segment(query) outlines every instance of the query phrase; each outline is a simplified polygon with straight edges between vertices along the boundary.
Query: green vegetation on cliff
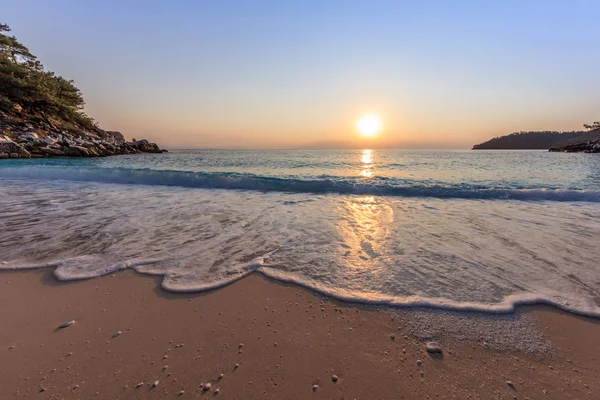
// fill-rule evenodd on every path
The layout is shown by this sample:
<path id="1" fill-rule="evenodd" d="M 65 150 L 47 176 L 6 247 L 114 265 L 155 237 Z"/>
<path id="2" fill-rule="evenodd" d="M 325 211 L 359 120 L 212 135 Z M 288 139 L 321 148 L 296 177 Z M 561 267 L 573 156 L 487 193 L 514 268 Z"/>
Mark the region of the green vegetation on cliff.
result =
<path id="1" fill-rule="evenodd" d="M 93 119 L 83 112 L 84 102 L 81 91 L 70 81 L 49 71 L 45 71 L 40 61 L 22 44 L 13 36 L 9 36 L 10 29 L 8 25 L 0 23 L 0 111 L 12 119 L 31 122 L 48 124 L 51 128 L 71 130 L 96 130 L 97 126 Z"/>
<path id="2" fill-rule="evenodd" d="M 120 132 L 102 130 L 83 110 L 85 103 L 81 92 L 71 81 L 46 70 L 33 54 L 13 36 L 8 35 L 10 28 L 4 24 L 0 24 L 0 159 L 62 157 L 101 157 L 125 154 L 150 153 L 164 153 L 156 144 L 144 139 L 128 142 Z"/>

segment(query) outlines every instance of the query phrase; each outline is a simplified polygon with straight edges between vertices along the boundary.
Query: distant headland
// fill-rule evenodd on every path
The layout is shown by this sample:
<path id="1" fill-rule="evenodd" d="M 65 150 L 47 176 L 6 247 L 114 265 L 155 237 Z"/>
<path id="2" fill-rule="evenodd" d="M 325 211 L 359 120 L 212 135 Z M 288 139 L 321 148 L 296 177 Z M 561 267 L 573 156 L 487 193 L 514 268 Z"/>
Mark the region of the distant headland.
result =
<path id="1" fill-rule="evenodd" d="M 473 146 L 472 150 L 520 150 L 531 149 L 547 150 L 555 152 L 577 152 L 600 153 L 600 122 L 595 122 L 591 125 L 585 124 L 586 131 L 557 132 L 559 131 L 542 131 L 516 132 L 503 136 L 494 138 L 482 143 Z"/>
<path id="2" fill-rule="evenodd" d="M 138 140 L 126 141 L 122 133 L 102 130 L 96 122 L 83 111 L 85 103 L 81 92 L 73 82 L 46 70 L 37 58 L 13 36 L 9 36 L 10 28 L 4 24 L 0 24 L 0 158 L 81 157 L 95 157 L 146 152 L 151 153 L 165 152 L 156 145 L 146 140 Z"/>

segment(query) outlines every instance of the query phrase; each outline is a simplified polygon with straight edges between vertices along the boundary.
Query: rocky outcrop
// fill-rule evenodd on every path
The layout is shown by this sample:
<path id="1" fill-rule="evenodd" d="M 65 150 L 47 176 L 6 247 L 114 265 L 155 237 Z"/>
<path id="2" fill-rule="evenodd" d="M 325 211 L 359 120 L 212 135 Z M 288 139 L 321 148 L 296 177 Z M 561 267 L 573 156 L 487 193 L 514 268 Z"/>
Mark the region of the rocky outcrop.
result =
<path id="1" fill-rule="evenodd" d="M 15 158 L 71 157 L 102 157 L 115 155 L 145 153 L 161 153 L 166 151 L 159 148 L 156 144 L 144 139 L 140 140 L 126 141 L 122 133 L 111 131 L 105 131 L 98 129 L 94 131 L 57 131 L 49 129 L 44 125 L 32 123 L 23 123 L 17 124 L 3 121 L 0 114 L 0 159 Z"/>
<path id="2" fill-rule="evenodd" d="M 141 152 L 148 153 L 160 153 L 163 151 L 154 143 L 152 143 L 145 139 L 138 141 L 137 142 L 134 138 L 133 142 L 131 142 L 131 146 Z"/>
<path id="3" fill-rule="evenodd" d="M 600 139 L 596 139 L 583 143 L 569 145 L 562 147 L 556 147 L 548 149 L 551 152 L 566 152 L 570 153 L 574 152 L 593 153 L 600 153 Z"/>
<path id="4" fill-rule="evenodd" d="M 4 159 L 7 158 L 30 158 L 31 154 L 22 146 L 20 144 L 16 143 L 6 136 L 0 135 L 0 158 Z"/>

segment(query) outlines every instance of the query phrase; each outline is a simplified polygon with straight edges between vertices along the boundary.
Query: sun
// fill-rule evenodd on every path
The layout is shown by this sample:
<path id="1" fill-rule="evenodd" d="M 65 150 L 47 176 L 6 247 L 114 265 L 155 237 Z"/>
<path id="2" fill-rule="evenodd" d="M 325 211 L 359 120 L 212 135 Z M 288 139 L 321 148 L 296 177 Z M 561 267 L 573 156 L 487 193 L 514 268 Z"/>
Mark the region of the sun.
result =
<path id="1" fill-rule="evenodd" d="M 366 138 L 374 137 L 380 133 L 382 129 L 382 121 L 377 115 L 368 113 L 363 115 L 357 120 L 356 124 L 356 128 L 360 135 Z"/>

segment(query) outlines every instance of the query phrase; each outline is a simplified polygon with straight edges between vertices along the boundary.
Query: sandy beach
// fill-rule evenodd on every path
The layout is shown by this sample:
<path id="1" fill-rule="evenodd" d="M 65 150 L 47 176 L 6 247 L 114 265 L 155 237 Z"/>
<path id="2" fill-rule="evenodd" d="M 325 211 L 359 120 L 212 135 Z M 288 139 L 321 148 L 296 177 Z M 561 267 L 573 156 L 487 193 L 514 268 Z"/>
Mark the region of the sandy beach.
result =
<path id="1" fill-rule="evenodd" d="M 1 273 L 2 290 L 0 294 L 1 398 L 72 399 L 102 398 L 107 399 L 208 398 L 245 399 L 478 399 L 593 399 L 599 397 L 600 351 L 600 321 L 576 316 L 547 307 L 522 307 L 514 315 L 498 316 L 429 310 L 393 309 L 340 303 L 299 287 L 275 282 L 255 273 L 227 287 L 206 293 L 176 294 L 160 290 L 159 279 L 128 271 L 85 281 L 61 283 L 48 270 Z M 425 349 L 425 342 L 437 339 L 443 350 L 442 356 L 430 356 Z M 73 326 L 57 330 L 57 326 L 74 319 Z"/>

